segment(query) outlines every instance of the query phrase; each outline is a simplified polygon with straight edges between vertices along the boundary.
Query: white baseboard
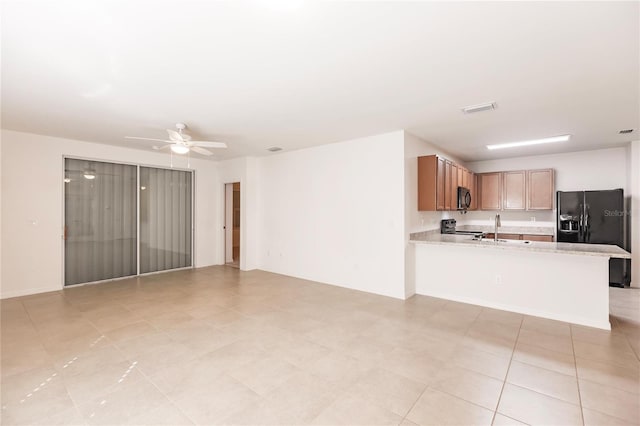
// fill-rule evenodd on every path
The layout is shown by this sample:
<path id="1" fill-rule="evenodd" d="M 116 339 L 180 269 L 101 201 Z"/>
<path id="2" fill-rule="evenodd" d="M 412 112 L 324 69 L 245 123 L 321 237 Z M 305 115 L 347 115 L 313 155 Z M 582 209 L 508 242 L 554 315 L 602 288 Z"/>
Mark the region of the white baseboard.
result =
<path id="1" fill-rule="evenodd" d="M 40 287 L 38 288 L 33 288 L 16 290 L 8 291 L 0 291 L 0 299 L 5 299 L 17 297 L 37 294 L 58 291 L 62 288 Z"/>

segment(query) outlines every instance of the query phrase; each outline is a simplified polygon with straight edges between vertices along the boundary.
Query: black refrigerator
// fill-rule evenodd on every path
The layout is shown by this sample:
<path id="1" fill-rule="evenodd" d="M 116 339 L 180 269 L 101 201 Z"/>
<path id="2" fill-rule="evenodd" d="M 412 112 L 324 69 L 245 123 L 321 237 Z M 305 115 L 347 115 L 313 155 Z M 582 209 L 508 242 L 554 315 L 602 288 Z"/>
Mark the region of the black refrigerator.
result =
<path id="1" fill-rule="evenodd" d="M 589 191 L 557 192 L 557 242 L 564 242 L 600 244 L 611 244 L 626 249 L 625 242 L 625 225 L 626 217 L 624 207 L 624 196 L 622 188 L 613 190 Z M 630 261 L 626 259 L 610 259 L 609 276 L 610 284 L 618 286 L 628 285 L 630 281 Z"/>

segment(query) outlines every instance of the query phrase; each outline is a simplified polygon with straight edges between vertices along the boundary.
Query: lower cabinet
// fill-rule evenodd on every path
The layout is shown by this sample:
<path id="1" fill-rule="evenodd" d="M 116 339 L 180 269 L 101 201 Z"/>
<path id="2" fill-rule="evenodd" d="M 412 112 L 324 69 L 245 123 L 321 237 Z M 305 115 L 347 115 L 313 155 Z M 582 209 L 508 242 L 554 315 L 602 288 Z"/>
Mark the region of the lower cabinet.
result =
<path id="1" fill-rule="evenodd" d="M 548 242 L 553 242 L 555 238 L 551 235 L 523 235 L 523 240 L 537 241 Z"/>
<path id="2" fill-rule="evenodd" d="M 523 235 L 519 234 L 499 233 L 498 234 L 499 239 L 516 240 L 521 240 Z M 493 239 L 495 235 L 494 233 L 489 233 L 488 235 L 487 233 L 485 238 L 489 239 Z"/>

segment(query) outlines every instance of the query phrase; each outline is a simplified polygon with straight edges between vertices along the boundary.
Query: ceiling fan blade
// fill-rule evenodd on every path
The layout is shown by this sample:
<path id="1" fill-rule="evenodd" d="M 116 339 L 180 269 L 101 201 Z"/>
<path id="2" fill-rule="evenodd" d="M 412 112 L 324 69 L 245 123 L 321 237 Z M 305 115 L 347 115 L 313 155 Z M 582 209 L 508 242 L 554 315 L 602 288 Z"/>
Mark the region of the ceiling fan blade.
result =
<path id="1" fill-rule="evenodd" d="M 183 142 L 184 140 L 181 134 L 175 131 L 170 129 L 166 129 L 169 135 L 169 139 L 172 141 L 178 141 Z"/>
<path id="2" fill-rule="evenodd" d="M 227 148 L 227 147 L 226 143 L 222 142 L 204 141 L 191 141 L 189 142 L 191 146 L 198 146 L 212 148 Z"/>
<path id="3" fill-rule="evenodd" d="M 140 140 L 150 141 L 154 141 L 168 143 L 174 143 L 171 141 L 158 139 L 150 138 L 139 137 L 125 136 L 125 139 Z"/>
<path id="4" fill-rule="evenodd" d="M 191 150 L 202 155 L 210 156 L 214 154 L 213 153 L 207 149 L 196 146 L 193 146 L 189 148 L 191 149 Z"/>

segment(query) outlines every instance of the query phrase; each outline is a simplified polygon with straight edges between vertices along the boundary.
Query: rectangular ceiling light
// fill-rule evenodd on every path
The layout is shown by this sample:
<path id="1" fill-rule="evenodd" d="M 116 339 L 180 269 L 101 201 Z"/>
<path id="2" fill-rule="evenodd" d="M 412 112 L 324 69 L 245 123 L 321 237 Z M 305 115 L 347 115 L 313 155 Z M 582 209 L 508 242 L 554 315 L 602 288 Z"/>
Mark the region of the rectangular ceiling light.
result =
<path id="1" fill-rule="evenodd" d="M 462 108 L 462 111 L 466 114 L 489 110 L 492 110 L 496 108 L 496 103 L 494 102 L 490 102 L 492 103 L 487 103 L 470 106 Z"/>
<path id="2" fill-rule="evenodd" d="M 487 145 L 487 149 L 491 150 L 509 148 L 517 147 L 534 145 L 552 143 L 568 141 L 572 135 L 562 135 L 558 136 L 540 139 L 516 142 L 506 143 L 501 144 Z"/>

